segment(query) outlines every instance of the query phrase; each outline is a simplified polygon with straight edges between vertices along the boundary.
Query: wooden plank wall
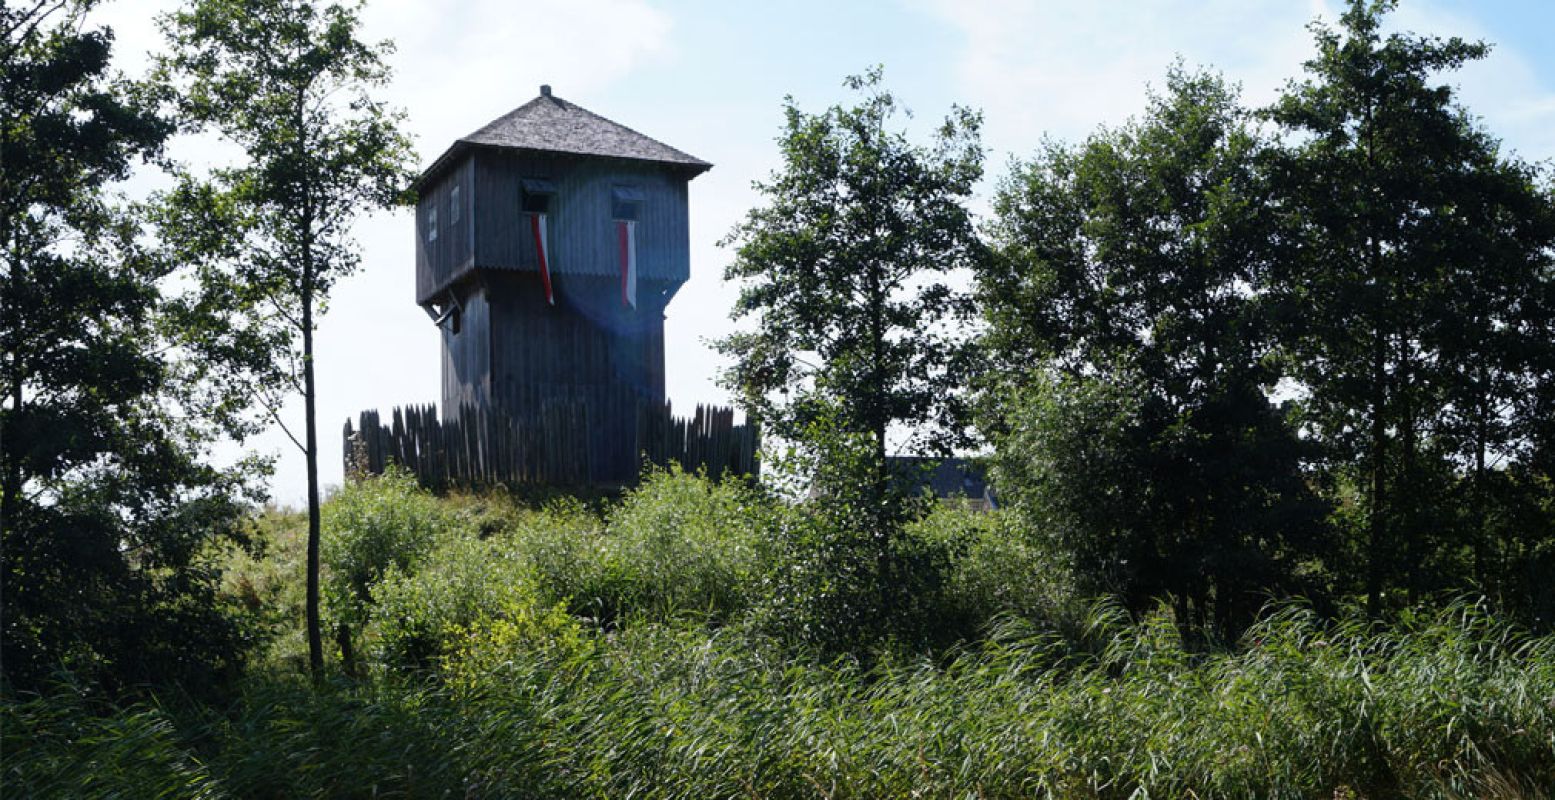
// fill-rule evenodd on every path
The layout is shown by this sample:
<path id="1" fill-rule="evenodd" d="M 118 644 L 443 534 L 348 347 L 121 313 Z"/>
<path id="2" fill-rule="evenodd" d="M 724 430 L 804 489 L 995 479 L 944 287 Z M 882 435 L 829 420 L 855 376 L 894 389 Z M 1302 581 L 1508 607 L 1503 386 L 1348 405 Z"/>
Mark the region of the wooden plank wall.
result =
<path id="1" fill-rule="evenodd" d="M 490 403 L 520 417 L 550 399 L 613 387 L 632 390 L 641 399 L 652 402 L 665 400 L 663 325 L 666 296 L 653 282 L 642 282 L 637 309 L 622 308 L 619 280 L 572 276 L 557 280 L 555 306 L 547 306 L 538 278 L 528 273 L 487 273 L 483 278 L 490 304 Z M 452 385 L 445 387 L 443 408 L 456 408 L 463 400 L 449 391 Z"/>
<path id="2" fill-rule="evenodd" d="M 473 161 L 468 159 L 446 172 L 433 184 L 425 188 L 422 196 L 418 199 L 414 231 L 416 250 L 416 299 L 418 304 L 433 302 L 459 275 L 472 265 L 474 250 L 473 177 Z M 436 241 L 428 241 L 428 220 L 432 208 L 437 208 L 438 234 Z M 458 220 L 455 219 L 454 187 L 458 187 Z"/>
<path id="3" fill-rule="evenodd" d="M 521 211 L 522 180 L 537 178 L 552 180 L 557 189 L 548 217 L 549 268 L 553 276 L 580 275 L 619 276 L 619 242 L 611 208 L 611 191 L 616 186 L 633 186 L 645 197 L 635 235 L 639 278 L 678 284 L 689 279 L 690 258 L 687 177 L 667 166 L 620 160 L 563 156 L 543 157 L 525 153 L 479 150 L 473 155 L 474 212 L 478 237 L 474 244 L 474 266 L 481 269 L 537 271 L 538 263 L 529 217 Z"/>
<path id="4" fill-rule="evenodd" d="M 467 284 L 457 290 L 461 307 L 458 333 L 454 332 L 451 322 L 445 322 L 439 331 L 442 341 L 441 354 L 442 364 L 441 371 L 443 407 L 457 411 L 467 406 L 492 406 L 492 338 L 493 316 L 488 293 L 483 286 Z"/>
<path id="5" fill-rule="evenodd" d="M 676 417 L 670 404 L 634 403 L 632 407 L 600 407 L 585 403 L 553 404 L 525 420 L 475 407 L 463 408 L 455 420 L 439 420 L 435 405 L 395 408 L 387 420 L 376 411 L 362 412 L 355 426 L 348 420 L 343 429 L 346 477 L 382 473 L 391 462 L 405 466 L 430 490 L 533 486 L 566 487 L 627 486 L 636 482 L 637 468 L 623 474 L 620 464 L 593 463 L 591 453 L 602 452 L 589 445 L 597 430 L 590 418 L 624 413 L 635 419 L 636 451 L 648 462 L 662 467 L 674 462 L 687 471 L 703 470 L 714 480 L 733 475 L 759 476 L 759 433 L 754 424 L 735 424 L 732 409 L 698 405 L 691 418 Z"/>

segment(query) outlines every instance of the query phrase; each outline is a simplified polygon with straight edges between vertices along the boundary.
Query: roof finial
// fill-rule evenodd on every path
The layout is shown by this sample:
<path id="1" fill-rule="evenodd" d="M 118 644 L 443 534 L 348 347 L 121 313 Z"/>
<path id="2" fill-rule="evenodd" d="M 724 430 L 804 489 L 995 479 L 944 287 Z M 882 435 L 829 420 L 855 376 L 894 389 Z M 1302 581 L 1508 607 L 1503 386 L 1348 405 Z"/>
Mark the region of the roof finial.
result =
<path id="1" fill-rule="evenodd" d="M 542 84 L 540 87 L 540 92 L 541 96 L 546 97 L 552 97 L 552 92 L 550 84 Z"/>

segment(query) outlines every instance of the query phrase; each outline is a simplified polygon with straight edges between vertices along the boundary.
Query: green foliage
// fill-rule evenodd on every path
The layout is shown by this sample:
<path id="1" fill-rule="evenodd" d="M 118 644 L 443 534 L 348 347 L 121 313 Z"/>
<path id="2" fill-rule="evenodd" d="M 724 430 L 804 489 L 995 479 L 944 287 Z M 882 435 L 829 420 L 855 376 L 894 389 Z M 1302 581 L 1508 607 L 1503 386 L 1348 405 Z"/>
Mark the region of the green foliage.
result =
<path id="1" fill-rule="evenodd" d="M 0 793 L 44 800 L 48 798 L 214 798 L 226 796 L 197 758 L 186 748 L 168 715 L 153 706 L 132 705 L 117 709 L 96 707 L 77 686 L 59 685 L 38 696 L 6 696 L 0 707 L 0 750 L 6 755 L 0 770 Z"/>
<path id="2" fill-rule="evenodd" d="M 1025 515 L 937 505 L 904 529 L 906 547 L 936 561 L 937 582 L 889 634 L 908 647 L 882 648 L 879 631 L 857 658 L 772 622 L 774 579 L 795 567 L 783 541 L 824 518 L 812 504 L 775 505 L 737 484 L 712 484 L 697 476 L 662 472 L 600 517 L 574 504 L 529 511 L 493 499 L 430 500 L 394 480 L 335 499 L 363 519 L 377 519 L 368 500 L 431 505 L 446 525 L 433 549 L 375 581 L 364 649 L 379 667 L 352 680 L 322 685 L 258 673 L 227 707 L 96 707 L 64 697 L 5 703 L 6 786 L 55 787 L 65 795 L 111 796 L 117 786 L 168 787 L 169 796 L 252 796 L 793 797 L 837 796 L 1132 797 L 1529 797 L 1555 779 L 1555 641 L 1533 638 L 1468 603 L 1379 625 L 1355 615 L 1326 621 L 1302 605 L 1272 608 L 1233 645 L 1207 648 L 1186 641 L 1169 607 L 1132 620 L 1121 607 L 1078 602 L 1046 531 L 1025 525 Z M 590 585 L 614 608 L 611 625 L 597 625 L 568 613 L 555 592 Z M 279 554 L 298 564 L 301 538 L 296 518 L 265 522 Z M 794 597 L 786 612 L 823 621 L 827 597 Z M 628 579 L 606 580 L 627 552 L 635 560 Z M 961 642 L 917 657 L 913 646 Z"/>
<path id="3" fill-rule="evenodd" d="M 1365 471 L 1355 486 L 1365 499 L 1364 548 L 1357 576 L 1375 612 L 1388 588 L 1403 600 L 1430 587 L 1428 564 L 1462 543 L 1435 534 L 1466 509 L 1473 547 L 1487 551 L 1488 463 L 1503 453 L 1515 464 L 1531 421 L 1543 414 L 1537 399 L 1549 393 L 1551 305 L 1549 272 L 1555 235 L 1555 208 L 1536 168 L 1505 156 L 1440 76 L 1488 54 L 1486 44 L 1382 32 L 1383 16 L 1394 3 L 1351 0 L 1337 27 L 1314 26 L 1318 54 L 1265 115 L 1289 134 L 1290 144 L 1267 153 L 1268 206 L 1278 210 L 1278 250 L 1265 285 L 1282 348 L 1302 389 L 1303 431 L 1333 461 Z M 1467 471 L 1464 491 L 1442 491 L 1436 474 Z M 1483 557 L 1474 579 L 1493 581 Z"/>
<path id="4" fill-rule="evenodd" d="M 749 604 L 753 585 L 759 580 L 775 511 L 771 501 L 734 480 L 718 483 L 673 469 L 645 474 L 642 483 L 611 509 L 603 520 L 573 503 L 554 503 L 537 513 L 526 514 L 495 536 L 511 540 L 514 550 L 533 569 L 547 599 L 566 602 L 573 613 L 611 626 L 627 615 L 661 620 L 684 615 L 714 622 L 735 618 Z"/>
<path id="5" fill-rule="evenodd" d="M 547 648 L 518 636 L 505 650 L 488 638 L 454 684 L 365 683 L 319 690 L 282 682 L 259 682 L 226 714 L 190 718 L 187 730 L 205 743 L 198 770 L 191 755 L 163 751 L 143 761 L 115 762 L 152 787 L 210 774 L 218 796 L 422 796 L 461 795 L 543 797 L 897 797 L 901 796 L 1307 798 L 1315 797 L 1528 798 L 1555 782 L 1555 642 L 1528 638 L 1467 604 L 1384 628 L 1353 618 L 1326 624 L 1300 606 L 1277 609 L 1250 628 L 1238 650 L 1206 655 L 1188 652 L 1171 621 L 1160 616 L 1131 623 L 1104 607 L 1093 609 L 1086 648 L 1009 622 L 986 642 L 942 663 L 886 660 L 870 668 L 797 656 L 743 626 L 708 630 L 647 624 Z M 43 738 L 16 737 L 7 749 L 7 769 L 27 769 L 46 786 L 59 775 L 46 759 L 67 754 Z M 132 730 L 142 710 L 131 708 L 90 724 Z M 91 717 L 51 706 L 56 729 Z M 76 780 L 111 780 L 113 770 Z M 45 709 L 21 706 L 33 718 Z"/>
<path id="6" fill-rule="evenodd" d="M 1256 165 L 1263 149 L 1231 92 L 1218 78 L 1174 70 L 1142 119 L 1095 134 L 1078 148 L 1051 145 L 1001 185 L 992 229 L 999 253 L 979 274 L 980 295 L 990 324 L 984 340 L 997 366 L 990 374 L 982 426 L 997 449 L 995 484 L 1037 526 L 1049 529 L 1087 592 L 1118 592 L 1135 611 L 1171 595 L 1185 620 L 1191 612 L 1229 635 L 1252 618 L 1266 592 L 1296 592 L 1295 566 L 1327 554 L 1321 509 L 1302 472 L 1303 447 L 1268 391 L 1281 376 L 1258 289 L 1269 267 L 1270 222 Z"/>
<path id="7" fill-rule="evenodd" d="M 735 479 L 716 484 L 702 476 L 684 474 L 677 467 L 651 473 L 609 514 L 606 536 L 610 542 L 603 559 L 606 571 L 619 587 L 612 606 L 662 619 L 679 614 L 705 615 L 712 620 L 728 619 L 740 612 L 751 595 L 775 515 L 769 501 Z"/>
<path id="8" fill-rule="evenodd" d="M 907 528 L 907 537 L 921 541 L 924 548 L 942 554 L 947 567 L 927 621 L 945 629 L 932 637 L 941 641 L 965 640 L 984 633 L 986 627 L 1001 619 L 1015 617 L 1040 627 L 1076 634 L 1075 622 L 1081 615 L 1082 609 L 1061 549 L 1048 531 L 1026 525 L 1023 517 L 1004 509 L 980 513 L 957 503 L 942 503 Z"/>
<path id="9" fill-rule="evenodd" d="M 860 653 L 893 639 L 919 644 L 926 627 L 924 600 L 934 594 L 945 570 L 944 552 L 903 534 L 903 526 L 923 509 L 924 498 L 907 496 L 901 476 L 896 474 L 884 492 L 872 482 L 879 451 L 869 434 L 847 431 L 829 414 L 810 423 L 804 436 L 808 445 L 792 463 L 778 464 L 772 472 L 796 474 L 811 480 L 808 500 L 779 514 L 772 535 L 773 553 L 759 614 L 766 625 L 786 638 L 838 653 Z"/>
<path id="10" fill-rule="evenodd" d="M 181 724 L 211 773 L 219 783 L 219 797 L 327 798 L 434 797 L 464 794 L 459 787 L 471 764 L 459 756 L 458 740 L 470 741 L 466 730 L 456 707 L 441 703 L 434 691 L 405 682 L 393 687 L 320 684 L 272 676 L 250 681 L 228 710 L 191 710 Z"/>
<path id="11" fill-rule="evenodd" d="M 391 567 L 381 582 L 373 588 L 377 640 L 382 662 L 390 667 L 418 669 L 434 666 L 462 637 L 474 629 L 490 631 L 499 619 L 509 625 L 540 625 L 543 633 L 554 633 L 543 626 L 573 624 L 570 618 L 539 612 L 540 601 L 532 572 L 505 541 L 459 536 L 444 542 L 418 571 L 408 572 Z"/>
<path id="12" fill-rule="evenodd" d="M 304 589 L 296 577 L 305 570 L 306 515 L 286 509 L 267 507 L 253 513 L 247 526 L 245 547 L 228 547 L 215 558 L 222 575 L 221 595 L 225 603 L 238 609 L 254 623 L 256 648 L 249 654 L 253 666 L 262 671 L 278 668 L 294 671 L 305 666 L 306 646 L 295 623 L 302 618 L 305 599 Z"/>
<path id="13" fill-rule="evenodd" d="M 319 580 L 320 536 L 314 325 L 336 280 L 355 271 L 361 258 L 349 231 L 360 215 L 398 203 L 410 179 L 411 145 L 398 128 L 403 116 L 372 96 L 387 84 L 389 43 L 369 44 L 358 40 L 360 6 L 302 0 L 198 0 L 158 20 L 171 46 L 159 66 L 160 78 L 179 91 L 179 111 L 187 127 L 212 131 L 241 148 L 247 159 L 238 166 L 215 169 L 207 181 L 185 174 L 177 188 L 162 199 L 163 234 L 179 257 L 198 265 L 203 295 L 198 303 L 219 319 L 212 349 L 248 355 L 228 377 L 276 419 L 284 397 L 296 391 L 304 400 L 302 437 L 291 436 L 306 458 L 309 528 L 306 601 L 310 666 L 318 677 L 323 667 Z"/>
<path id="14" fill-rule="evenodd" d="M 731 335 L 717 346 L 736 363 L 724 381 L 741 396 L 747 411 L 779 438 L 808 446 L 820 423 L 872 439 L 872 457 L 854 480 L 881 499 L 889 492 L 885 438 L 894 425 L 910 438 L 909 450 L 927 448 L 941 453 L 960 438 L 964 377 L 969 365 L 957 325 L 968 317 L 966 299 L 946 281 L 951 272 L 971 266 L 983 252 L 965 205 L 983 171 L 978 114 L 956 107 L 925 148 L 890 127 L 903 109 L 881 85 L 880 69 L 845 81 L 861 98 L 856 107 L 835 106 L 817 115 L 805 114 L 790 97 L 780 144 L 783 167 L 757 189 L 765 199 L 723 243 L 736 249 L 725 279 L 742 282 L 733 317 L 754 321 L 757 329 Z"/>
<path id="15" fill-rule="evenodd" d="M 180 313 L 171 289 L 189 276 L 151 250 L 143 235 L 144 214 L 111 191 L 138 163 L 158 161 L 174 123 L 158 113 L 154 88 L 116 75 L 109 67 L 112 33 L 89 24 L 90 0 L 0 6 L 0 347 L 0 625 L 0 682 L 19 690 L 40 689 L 57 669 L 70 668 L 85 682 L 120 690 L 149 683 L 182 682 L 189 691 L 211 686 L 238 666 L 247 638 L 241 620 L 221 612 L 215 593 L 221 577 L 206 555 L 214 543 L 239 539 L 249 462 L 227 472 L 205 464 L 206 449 L 219 438 L 248 432 L 229 407 L 234 398 L 203 380 L 207 371 L 177 358 L 201 333 L 199 315 Z"/>
<path id="16" fill-rule="evenodd" d="M 323 507 L 322 562 L 328 570 L 326 589 L 332 612 L 342 622 L 359 626 L 369 619 L 373 602 L 372 589 L 391 569 L 410 574 L 431 551 L 441 536 L 453 523 L 444 505 L 417 485 L 414 476 L 403 470 L 391 469 L 382 475 L 350 482 Z"/>

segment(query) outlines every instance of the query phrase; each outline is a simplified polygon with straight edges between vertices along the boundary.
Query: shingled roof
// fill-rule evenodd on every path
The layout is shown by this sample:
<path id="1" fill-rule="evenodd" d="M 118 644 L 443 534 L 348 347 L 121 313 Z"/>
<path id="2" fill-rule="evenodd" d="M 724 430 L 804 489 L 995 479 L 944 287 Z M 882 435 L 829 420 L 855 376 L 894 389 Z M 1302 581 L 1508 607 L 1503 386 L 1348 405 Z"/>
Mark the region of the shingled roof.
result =
<path id="1" fill-rule="evenodd" d="M 424 172 L 415 184 L 417 188 L 449 165 L 466 150 L 472 147 L 489 147 L 530 151 L 616 158 L 665 164 L 684 168 L 694 176 L 710 168 L 711 164 L 557 97 L 552 94 L 549 86 L 542 86 L 539 96 L 457 141 Z"/>

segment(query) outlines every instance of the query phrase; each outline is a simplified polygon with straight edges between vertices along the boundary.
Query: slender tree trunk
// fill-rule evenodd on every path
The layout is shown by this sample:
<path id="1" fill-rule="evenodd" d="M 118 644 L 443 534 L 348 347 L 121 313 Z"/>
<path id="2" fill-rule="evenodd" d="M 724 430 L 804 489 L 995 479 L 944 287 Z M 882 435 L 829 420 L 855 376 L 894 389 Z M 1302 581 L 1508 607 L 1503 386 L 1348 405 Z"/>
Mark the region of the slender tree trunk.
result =
<path id="1" fill-rule="evenodd" d="M 1486 471 L 1487 419 L 1488 412 L 1482 388 L 1475 421 L 1475 446 L 1472 508 L 1474 517 L 1474 535 L 1473 552 L 1475 579 L 1481 590 L 1489 594 L 1489 583 L 1487 551 L 1488 545 L 1487 506 L 1484 483 Z"/>
<path id="2" fill-rule="evenodd" d="M 305 455 L 307 479 L 308 523 L 306 579 L 306 619 L 310 671 L 316 682 L 324 678 L 324 665 L 320 605 L 320 550 L 321 530 L 317 456 L 316 388 L 313 339 L 314 331 L 313 317 L 317 266 L 312 258 L 315 214 L 311 182 L 305 177 L 300 185 L 300 204 L 301 316 L 303 351 L 305 422 Z M 296 157 L 299 164 L 308 164 L 309 145 L 306 112 L 307 85 L 298 90 L 295 100 Z"/>
<path id="3" fill-rule="evenodd" d="M 0 514 L 0 553 L 4 553 L 4 545 L 19 510 L 22 479 L 20 453 L 13 453 L 13 446 L 8 438 L 4 421 L 0 419 L 0 474 Z M 18 418 L 23 406 L 23 367 L 21 361 L 20 342 L 17 349 L 7 354 L 9 371 L 5 376 L 5 395 L 10 404 L 10 415 L 13 420 Z M 19 287 L 21 281 L 21 266 L 11 243 L 11 215 L 7 212 L 0 221 L 0 241 L 5 243 L 10 261 L 9 280 Z M 13 297 L 19 294 L 19 288 L 11 292 Z M 13 331 L 12 336 L 19 336 L 21 331 Z"/>
<path id="4" fill-rule="evenodd" d="M 889 420 L 885 409 L 887 400 L 884 377 L 885 371 L 884 336 L 884 292 L 877 265 L 870 271 L 869 302 L 869 329 L 871 352 L 871 408 L 869 412 L 869 423 L 874 440 L 875 500 L 883 504 L 889 489 L 889 471 L 887 467 L 886 440 Z"/>
<path id="5" fill-rule="evenodd" d="M 1377 287 L 1372 296 L 1373 353 L 1370 378 L 1372 391 L 1370 459 L 1369 537 L 1367 559 L 1367 607 L 1369 615 L 1376 617 L 1381 611 L 1388 553 L 1386 506 L 1385 500 L 1386 476 L 1387 349 L 1386 300 L 1380 286 L 1383 281 L 1380 237 L 1376 206 L 1367 208 L 1367 273 Z M 1363 185 L 1376 189 L 1374 103 L 1368 103 L 1364 116 L 1366 173 Z"/>
<path id="6" fill-rule="evenodd" d="M 305 420 L 305 450 L 307 482 L 308 521 L 306 595 L 306 618 L 310 671 L 316 680 L 323 678 L 323 651 L 321 631 L 319 578 L 320 574 L 320 541 L 321 535 L 317 459 L 316 395 L 313 344 L 313 270 L 310 244 L 304 239 L 303 246 L 302 307 L 301 311 L 303 350 Z"/>
<path id="7" fill-rule="evenodd" d="M 1370 443 L 1370 487 L 1368 528 L 1369 532 L 1366 588 L 1368 613 L 1374 617 L 1380 615 L 1387 557 L 1387 526 L 1385 498 L 1386 482 L 1385 472 L 1386 442 L 1385 410 L 1386 406 L 1385 337 L 1379 320 L 1374 334 L 1372 374 L 1372 397 Z"/>
<path id="8" fill-rule="evenodd" d="M 1418 600 L 1421 580 L 1420 562 L 1426 553 L 1421 540 L 1422 530 L 1417 506 L 1422 497 L 1416 482 L 1416 458 L 1418 446 L 1417 423 L 1412 395 L 1413 381 L 1411 362 L 1407 354 L 1408 345 L 1405 339 L 1401 345 L 1401 370 L 1399 401 L 1402 420 L 1401 441 L 1401 469 L 1393 490 L 1398 502 L 1399 539 L 1404 556 L 1405 581 L 1408 603 L 1412 605 Z"/>
<path id="9" fill-rule="evenodd" d="M 0 554 L 4 551 L 5 544 L 19 511 L 22 486 L 21 460 L 18 453 L 12 453 L 12 446 L 7 439 L 4 421 L 0 421 L 0 463 L 4 464 L 0 487 Z M 23 403 L 23 391 L 19 353 L 12 353 L 10 359 L 13 369 L 8 377 L 7 393 L 13 418 L 21 411 Z"/>

